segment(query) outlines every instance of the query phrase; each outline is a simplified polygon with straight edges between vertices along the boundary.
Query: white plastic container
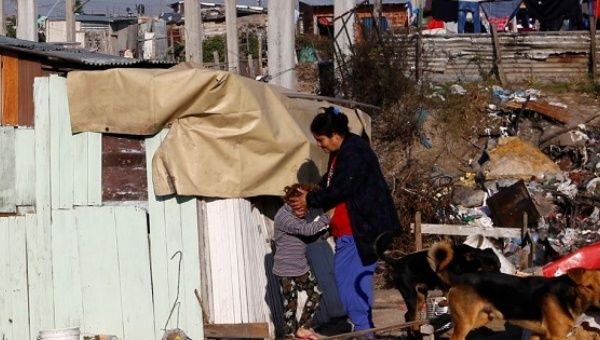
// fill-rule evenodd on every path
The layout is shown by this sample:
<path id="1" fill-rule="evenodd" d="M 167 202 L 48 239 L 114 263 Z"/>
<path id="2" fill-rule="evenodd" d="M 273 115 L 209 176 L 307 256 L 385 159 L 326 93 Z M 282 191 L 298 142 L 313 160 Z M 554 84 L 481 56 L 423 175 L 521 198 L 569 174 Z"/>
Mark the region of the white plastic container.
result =
<path id="1" fill-rule="evenodd" d="M 46 330 L 41 330 L 38 336 L 38 340 L 80 340 L 80 331 L 79 327 L 73 327 L 71 328 L 58 329 Z"/>

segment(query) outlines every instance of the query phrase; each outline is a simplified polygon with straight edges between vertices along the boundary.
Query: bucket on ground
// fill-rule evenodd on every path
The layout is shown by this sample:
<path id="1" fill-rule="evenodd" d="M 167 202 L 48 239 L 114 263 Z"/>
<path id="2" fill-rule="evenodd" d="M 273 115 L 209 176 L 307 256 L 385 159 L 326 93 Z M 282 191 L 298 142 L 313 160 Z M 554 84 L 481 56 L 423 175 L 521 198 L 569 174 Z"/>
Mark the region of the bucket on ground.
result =
<path id="1" fill-rule="evenodd" d="M 80 331 L 79 327 L 71 327 L 71 328 L 44 330 L 39 331 L 38 340 L 80 340 Z"/>

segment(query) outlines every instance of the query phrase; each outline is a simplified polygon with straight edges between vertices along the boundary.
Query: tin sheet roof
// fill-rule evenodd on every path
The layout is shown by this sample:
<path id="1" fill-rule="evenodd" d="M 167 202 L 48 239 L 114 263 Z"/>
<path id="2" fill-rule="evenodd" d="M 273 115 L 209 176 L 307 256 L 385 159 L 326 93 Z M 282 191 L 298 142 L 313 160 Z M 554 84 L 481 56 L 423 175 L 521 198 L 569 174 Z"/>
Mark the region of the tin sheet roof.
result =
<path id="1" fill-rule="evenodd" d="M 96 66 L 100 67 L 107 66 L 152 66 L 156 67 L 160 65 L 168 66 L 174 63 L 162 61 L 157 61 L 127 58 L 94 52 L 81 48 L 69 48 L 57 45 L 47 43 L 35 42 L 0 36 L 0 49 L 9 50 L 18 53 L 22 53 L 44 57 L 53 60 L 61 60 L 67 62 L 91 66 Z"/>

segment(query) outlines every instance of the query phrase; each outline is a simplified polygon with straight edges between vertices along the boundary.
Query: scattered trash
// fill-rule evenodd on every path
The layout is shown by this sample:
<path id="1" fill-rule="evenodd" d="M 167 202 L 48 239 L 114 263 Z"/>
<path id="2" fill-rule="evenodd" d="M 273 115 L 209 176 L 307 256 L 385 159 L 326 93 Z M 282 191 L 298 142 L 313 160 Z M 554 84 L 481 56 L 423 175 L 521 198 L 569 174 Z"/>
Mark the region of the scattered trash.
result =
<path id="1" fill-rule="evenodd" d="M 457 84 L 454 84 L 450 86 L 450 92 L 453 94 L 461 95 L 465 95 L 467 92 L 462 86 Z"/>
<path id="2" fill-rule="evenodd" d="M 523 214 L 527 212 L 528 218 L 528 225 L 537 225 L 537 221 L 540 216 L 535 206 L 523 181 L 518 182 L 500 191 L 488 199 L 487 203 L 492 213 L 492 218 L 496 226 L 516 228 L 523 226 Z"/>

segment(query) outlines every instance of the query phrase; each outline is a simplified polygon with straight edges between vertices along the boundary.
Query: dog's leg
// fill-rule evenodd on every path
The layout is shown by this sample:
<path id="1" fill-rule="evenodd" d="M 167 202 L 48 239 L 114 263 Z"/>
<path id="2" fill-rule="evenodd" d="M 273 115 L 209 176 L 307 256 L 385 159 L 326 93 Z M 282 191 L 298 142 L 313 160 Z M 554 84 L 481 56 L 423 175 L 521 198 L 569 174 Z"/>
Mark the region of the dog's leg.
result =
<path id="1" fill-rule="evenodd" d="M 453 332 L 451 336 L 451 340 L 464 340 L 468 334 L 474 327 L 474 326 L 480 318 L 481 311 L 479 307 L 470 305 L 476 300 L 471 301 L 467 298 L 471 295 L 467 291 L 467 294 L 462 290 L 451 288 L 448 294 L 450 312 L 454 327 Z"/>

